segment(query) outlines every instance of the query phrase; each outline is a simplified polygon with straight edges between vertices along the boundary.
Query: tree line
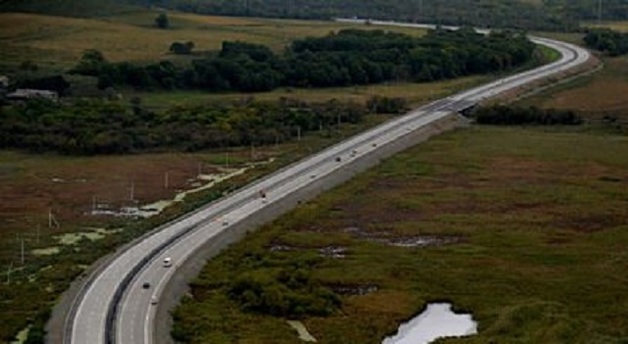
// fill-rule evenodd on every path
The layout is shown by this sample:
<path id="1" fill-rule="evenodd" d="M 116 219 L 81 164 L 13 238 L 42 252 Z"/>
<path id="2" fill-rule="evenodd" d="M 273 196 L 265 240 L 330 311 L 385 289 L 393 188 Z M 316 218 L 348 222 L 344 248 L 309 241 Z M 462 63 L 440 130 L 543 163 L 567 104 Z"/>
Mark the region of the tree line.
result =
<path id="1" fill-rule="evenodd" d="M 161 113 L 147 111 L 137 99 L 130 106 L 119 102 L 92 100 L 82 100 L 72 105 L 64 105 L 42 100 L 35 100 L 9 107 L 0 107 L 0 148 L 19 148 L 37 152 L 52 151 L 68 154 L 111 154 L 130 153 L 151 150 L 176 150 L 193 151 L 210 148 L 273 144 L 290 140 L 306 132 L 327 130 L 343 123 L 360 123 L 367 112 L 366 105 L 335 100 L 319 103 L 311 103 L 289 99 L 273 102 L 259 102 L 255 101 L 233 104 L 212 104 L 173 108 Z"/>
<path id="2" fill-rule="evenodd" d="M 240 42 L 223 41 L 221 50 L 200 59 L 193 60 L 189 65 L 179 66 L 167 61 L 146 65 L 138 65 L 127 62 L 109 63 L 99 51 L 87 50 L 72 72 L 97 77 L 99 88 L 128 85 L 138 89 L 198 89 L 210 91 L 229 91 L 252 92 L 269 91 L 281 86 L 298 87 L 325 87 L 358 85 L 394 81 L 429 81 L 450 78 L 478 73 L 498 72 L 522 65 L 532 58 L 535 47 L 522 33 L 510 31 L 494 32 L 487 36 L 476 33 L 473 29 L 468 28 L 455 31 L 437 29 L 420 38 L 378 30 L 344 30 L 317 38 L 311 37 L 294 41 L 283 54 L 277 54 L 264 45 Z"/>
<path id="3" fill-rule="evenodd" d="M 611 56 L 619 56 L 628 53 L 628 33 L 622 33 L 610 29 L 602 28 L 600 29 L 590 29 L 585 36 L 584 40 L 587 46 L 594 49 L 607 53 Z"/>
<path id="4" fill-rule="evenodd" d="M 192 0 L 137 0 L 137 2 L 194 13 L 239 16 L 315 19 L 329 19 L 341 17 L 356 17 L 366 19 L 394 20 L 410 22 L 433 23 L 448 25 L 528 29 L 543 30 L 566 31 L 578 29 L 580 20 L 597 19 L 599 14 L 606 20 L 617 20 L 628 19 L 628 3 L 624 0 L 604 0 L 600 10 L 597 1 L 585 0 L 545 0 L 537 2 L 514 0 L 446 0 L 434 1 L 412 0 L 397 1 L 377 0 L 210 0 L 201 1 Z"/>
<path id="5" fill-rule="evenodd" d="M 30 12 L 79 17 L 111 15 L 117 13 L 123 13 L 141 6 L 147 8 L 167 8 L 202 14 L 283 18 L 328 19 L 340 17 L 353 17 L 428 23 L 437 23 L 445 25 L 469 25 L 473 26 L 565 31 L 578 29 L 580 20 L 628 20 L 628 2 L 624 0 L 552 0 L 532 1 L 510 0 L 442 0 L 436 1 L 414 0 L 395 1 L 379 0 L 182 0 L 109 0 L 105 1 L 87 0 L 79 2 L 71 0 L 44 1 L 38 0 L 22 0 L 20 1 L 0 1 L 0 12 Z M 155 23 L 158 27 L 169 24 L 162 19 Z"/>

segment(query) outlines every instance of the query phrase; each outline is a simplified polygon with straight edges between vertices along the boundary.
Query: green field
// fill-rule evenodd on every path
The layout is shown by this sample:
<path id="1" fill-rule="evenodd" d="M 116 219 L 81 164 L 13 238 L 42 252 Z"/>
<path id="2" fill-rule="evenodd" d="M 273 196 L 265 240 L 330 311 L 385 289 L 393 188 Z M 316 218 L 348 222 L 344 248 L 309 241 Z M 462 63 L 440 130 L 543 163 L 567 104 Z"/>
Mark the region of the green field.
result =
<path id="1" fill-rule="evenodd" d="M 233 281 L 250 276 L 268 276 L 309 263 L 313 283 L 333 290 L 339 286 L 376 286 L 378 290 L 364 295 L 341 295 L 343 306 L 329 317 L 304 317 L 304 324 L 321 343 L 376 343 L 432 300 L 451 300 L 457 308 L 471 312 L 479 324 L 479 335 L 449 343 L 617 343 L 628 339 L 628 281 L 626 277 L 628 232 L 628 138 L 622 136 L 570 133 L 560 130 L 476 127 L 441 136 L 385 161 L 382 165 L 264 227 L 212 261 L 192 285 L 192 293 L 175 312 L 177 334 L 193 343 L 295 343 L 297 334 L 281 318 L 267 317 L 243 311 L 226 293 Z M 422 237 L 448 239 L 450 243 L 414 248 L 388 246 L 385 241 Z M 321 257 L 320 248 L 344 247 L 345 258 Z"/>
<path id="2" fill-rule="evenodd" d="M 61 70 L 74 66 L 85 49 L 98 49 L 111 61 L 153 61 L 161 59 L 176 59 L 167 51 L 173 41 L 194 41 L 196 51 L 219 50 L 224 40 L 237 40 L 267 45 L 279 52 L 294 39 L 309 36 L 324 36 L 330 32 L 357 26 L 356 25 L 319 21 L 282 20 L 205 16 L 174 12 L 169 14 L 171 29 L 163 30 L 154 27 L 154 18 L 158 15 L 158 11 L 139 11 L 108 17 L 87 19 L 16 13 L 0 13 L 0 59 L 4 65 L 15 66 L 26 60 L 31 60 L 43 68 Z M 424 35 L 424 30 L 401 28 L 392 28 L 388 30 L 417 35 Z"/>
<path id="3" fill-rule="evenodd" d="M 252 98 L 262 101 L 276 101 L 282 98 L 298 99 L 311 102 L 324 102 L 334 99 L 364 103 L 373 96 L 398 97 L 404 98 L 410 105 L 418 105 L 488 81 L 495 76 L 481 76 L 477 75 L 430 83 L 390 83 L 340 88 L 314 88 L 310 89 L 298 88 L 281 88 L 273 91 L 247 94 L 237 93 L 211 93 L 200 91 L 177 91 L 141 92 L 129 91 L 125 92 L 126 98 L 136 96 L 141 97 L 143 104 L 156 110 L 169 108 L 173 106 L 186 106 L 210 103 L 220 101 L 237 101 L 248 98 Z"/>

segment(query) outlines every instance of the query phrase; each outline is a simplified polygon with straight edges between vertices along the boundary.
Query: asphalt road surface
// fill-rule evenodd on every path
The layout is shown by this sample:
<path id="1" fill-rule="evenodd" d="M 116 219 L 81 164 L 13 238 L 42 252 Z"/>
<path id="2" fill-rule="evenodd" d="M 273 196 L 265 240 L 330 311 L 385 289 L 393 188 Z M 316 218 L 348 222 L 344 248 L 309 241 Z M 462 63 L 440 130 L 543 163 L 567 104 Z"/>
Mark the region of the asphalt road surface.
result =
<path id="1" fill-rule="evenodd" d="M 562 56 L 560 60 L 527 72 L 512 76 L 441 99 L 324 150 L 253 183 L 222 199 L 208 205 L 177 220 L 156 229 L 135 244 L 115 254 L 109 262 L 91 275 L 75 301 L 66 321 L 64 342 L 80 344 L 117 343 L 125 344 L 154 343 L 153 327 L 157 307 L 166 284 L 180 265 L 204 244 L 243 220 L 255 215 L 258 211 L 343 168 L 347 168 L 362 155 L 371 153 L 407 135 L 447 116 L 454 112 L 463 110 L 487 98 L 577 66 L 588 60 L 589 54 L 586 50 L 566 43 L 533 37 L 534 42 L 556 49 Z M 373 22 L 374 24 L 418 27 L 412 24 Z M 163 266 L 165 257 L 171 257 L 172 267 Z M 143 283 L 151 284 L 145 289 Z"/>

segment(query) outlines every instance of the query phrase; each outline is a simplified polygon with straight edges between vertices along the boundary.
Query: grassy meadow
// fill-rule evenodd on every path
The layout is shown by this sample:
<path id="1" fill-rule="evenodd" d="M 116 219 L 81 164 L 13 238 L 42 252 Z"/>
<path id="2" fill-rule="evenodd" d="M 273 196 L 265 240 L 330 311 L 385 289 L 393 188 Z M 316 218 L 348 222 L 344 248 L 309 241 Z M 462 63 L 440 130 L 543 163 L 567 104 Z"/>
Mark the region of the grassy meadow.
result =
<path id="1" fill-rule="evenodd" d="M 585 22 L 584 25 L 585 27 L 598 28 L 608 28 L 617 31 L 624 32 L 628 32 L 628 21 L 604 21 L 600 23 L 601 22 L 594 21 L 596 22 L 590 21 L 592 22 Z"/>
<path id="2" fill-rule="evenodd" d="M 177 41 L 191 41 L 195 43 L 195 51 L 199 52 L 220 49 L 222 42 L 226 40 L 237 40 L 267 45 L 276 51 L 280 51 L 294 39 L 309 36 L 324 36 L 330 32 L 353 27 L 357 25 L 318 21 L 281 20 L 206 16 L 174 12 L 168 14 L 171 27 L 165 30 L 154 27 L 154 21 L 158 11 L 138 11 L 114 16 L 88 19 L 17 13 L 0 13 L 0 60 L 10 66 L 16 66 L 26 60 L 31 60 L 43 68 L 62 70 L 74 66 L 85 49 L 99 49 L 111 62 L 128 61 L 151 61 L 176 58 L 167 52 L 171 43 Z M 407 33 L 413 35 L 423 35 L 423 30 L 400 28 L 391 28 L 387 30 Z M 360 26 L 366 30 L 370 27 Z"/>
<path id="3" fill-rule="evenodd" d="M 334 99 L 364 103 L 375 95 L 390 97 L 400 97 L 405 99 L 407 103 L 413 106 L 446 96 L 490 80 L 493 76 L 485 76 L 478 75 L 427 83 L 387 83 L 363 86 L 330 88 L 280 88 L 273 91 L 247 94 L 237 93 L 211 93 L 200 91 L 170 91 L 144 92 L 128 91 L 125 96 L 129 97 L 136 96 L 141 97 L 143 104 L 147 107 L 157 110 L 179 105 L 183 106 L 196 105 L 220 101 L 237 101 L 251 97 L 260 101 L 276 101 L 282 98 L 291 98 L 314 102 L 324 102 Z"/>
<path id="4" fill-rule="evenodd" d="M 175 313 L 176 331 L 192 343 L 295 343 L 297 336 L 283 318 L 267 317 L 244 311 L 226 294 L 232 281 L 245 276 L 292 268 L 298 262 L 309 261 L 312 280 L 340 294 L 343 306 L 329 317 L 306 317 L 302 319 L 312 335 L 321 343 L 377 343 L 433 300 L 450 300 L 458 310 L 470 311 L 479 323 L 479 335 L 445 342 L 452 343 L 618 343 L 628 338 L 628 280 L 625 275 L 628 264 L 628 154 L 628 138 L 621 136 L 566 132 L 562 129 L 474 127 L 440 136 L 395 157 L 257 231 L 210 262 L 192 285 L 192 292 Z M 394 247 L 390 242 L 407 242 L 417 238 L 436 238 L 433 243 L 423 247 Z M 334 257 L 323 253 L 330 247 L 343 249 L 344 257 Z M 362 287 L 376 286 L 363 295 L 346 291 Z"/>

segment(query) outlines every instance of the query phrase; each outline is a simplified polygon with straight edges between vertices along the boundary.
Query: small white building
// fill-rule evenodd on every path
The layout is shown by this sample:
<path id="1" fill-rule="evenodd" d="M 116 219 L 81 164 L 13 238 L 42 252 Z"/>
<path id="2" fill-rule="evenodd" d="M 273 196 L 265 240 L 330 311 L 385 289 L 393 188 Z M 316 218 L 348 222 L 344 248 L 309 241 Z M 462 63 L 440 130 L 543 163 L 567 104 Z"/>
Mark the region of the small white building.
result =
<path id="1" fill-rule="evenodd" d="M 54 91 L 33 89 L 18 89 L 13 92 L 6 95 L 6 99 L 14 101 L 21 101 L 33 99 L 46 99 L 57 102 L 59 99 L 58 93 Z"/>

